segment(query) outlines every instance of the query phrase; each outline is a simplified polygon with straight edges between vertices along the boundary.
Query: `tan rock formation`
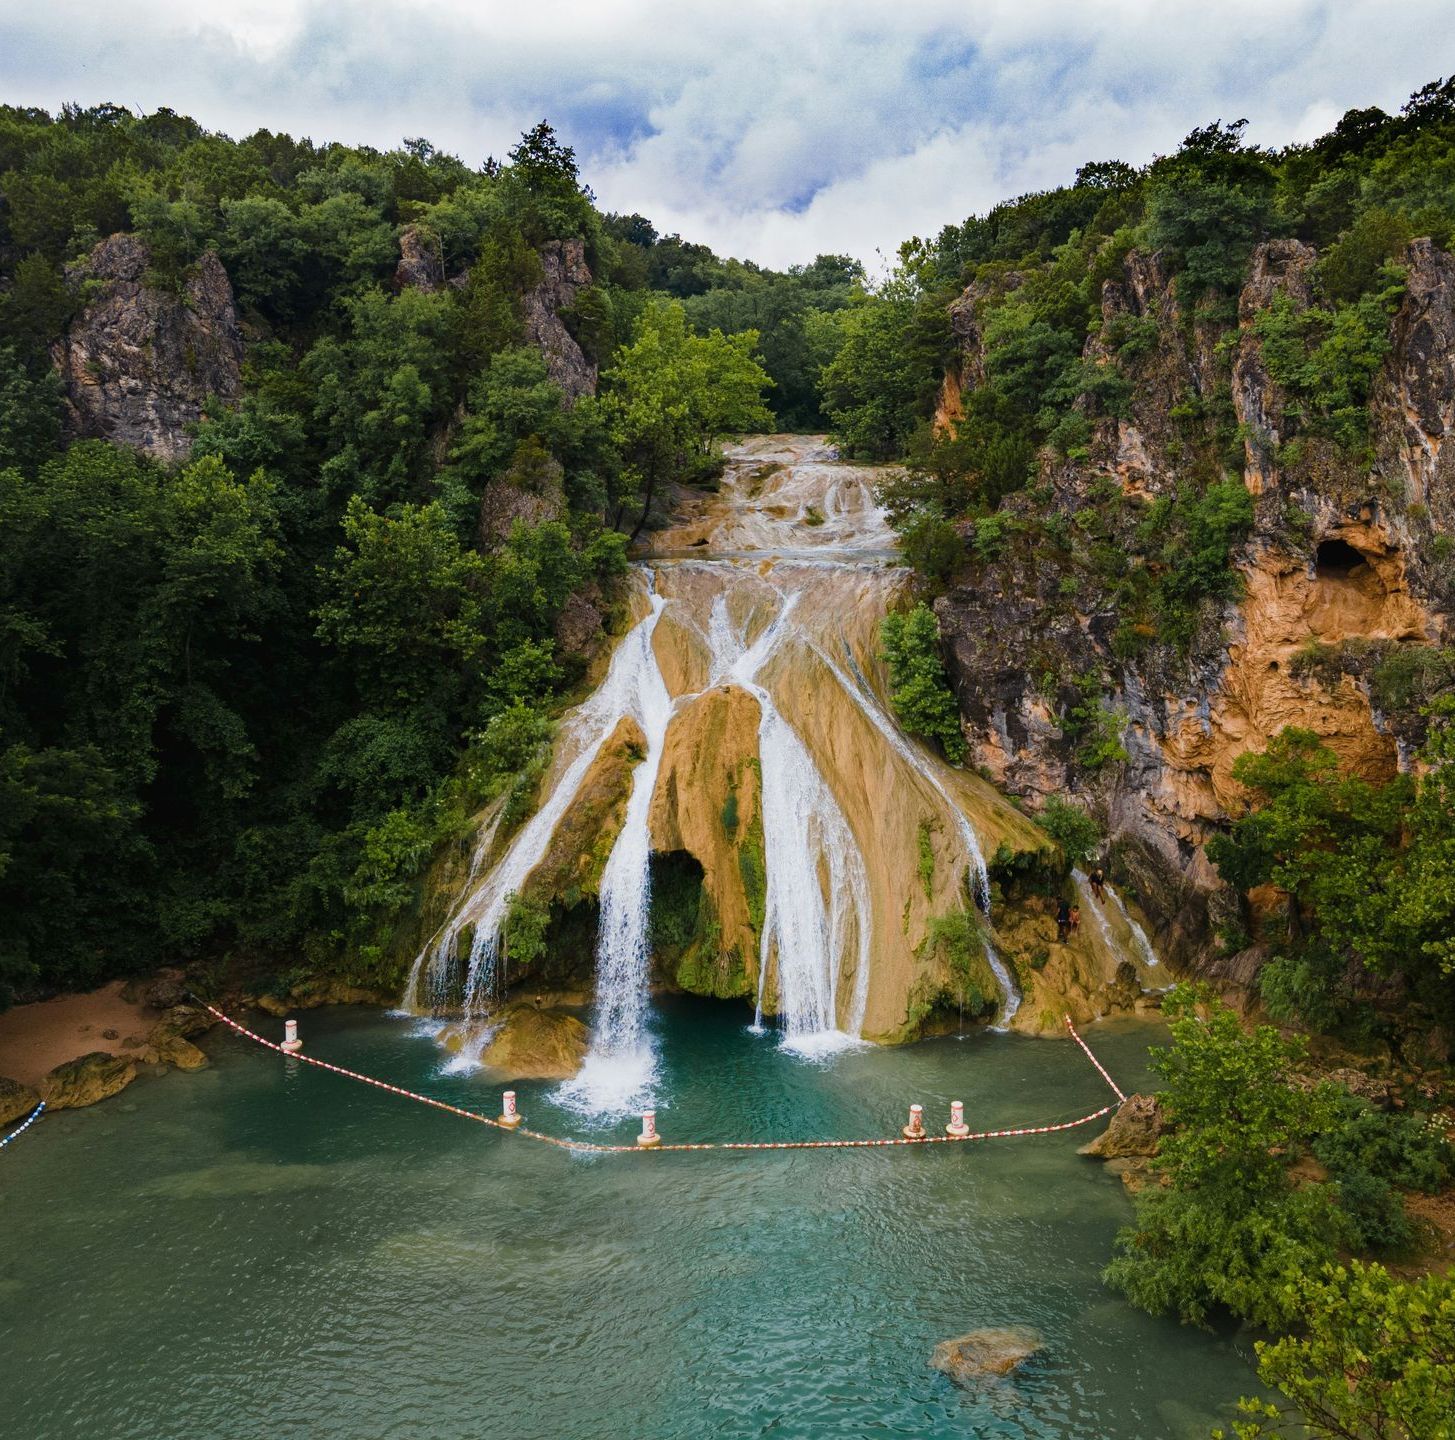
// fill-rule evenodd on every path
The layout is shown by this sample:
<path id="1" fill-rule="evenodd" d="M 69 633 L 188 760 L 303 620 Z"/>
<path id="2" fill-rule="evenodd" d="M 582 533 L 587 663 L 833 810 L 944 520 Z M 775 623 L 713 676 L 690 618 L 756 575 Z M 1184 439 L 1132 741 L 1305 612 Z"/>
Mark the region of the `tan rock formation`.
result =
<path id="1" fill-rule="evenodd" d="M 631 788 L 633 770 L 643 757 L 645 740 L 639 725 L 629 717 L 623 717 L 597 754 L 583 780 L 575 800 L 556 827 L 546 851 L 522 887 L 522 898 L 544 905 L 560 902 L 569 906 L 598 891 L 601 874 L 621 827 Z"/>
<path id="2" fill-rule="evenodd" d="M 481 1057 L 482 1063 L 509 1079 L 567 1080 L 577 1075 L 589 1047 L 589 1030 L 579 1018 L 561 1009 L 539 1008 L 529 1003 L 519 1003 L 507 1007 L 502 1013 L 499 1026 Z"/>
<path id="3" fill-rule="evenodd" d="M 1039 1333 L 1029 1327 L 1014 1326 L 978 1330 L 938 1343 L 932 1355 L 929 1365 L 945 1374 L 958 1385 L 973 1389 L 1007 1376 L 1044 1349 L 1044 1342 Z"/>
<path id="4" fill-rule="evenodd" d="M 762 912 L 763 846 L 757 763 L 759 704 L 750 694 L 736 686 L 719 686 L 689 701 L 676 713 L 669 728 L 649 821 L 655 850 L 663 854 L 681 850 L 692 856 L 704 871 L 704 889 L 714 907 L 719 932 L 715 953 L 683 957 L 695 973 L 707 966 L 719 980 L 714 993 L 728 989 L 746 995 L 756 993 Z M 695 989 L 702 988 L 700 973 L 689 976 Z"/>
<path id="5" fill-rule="evenodd" d="M 40 1093 L 31 1087 L 4 1076 L 0 1076 L 0 1127 L 5 1127 L 29 1114 L 40 1101 Z"/>
<path id="6" fill-rule="evenodd" d="M 94 1104 L 120 1091 L 135 1078 L 137 1067 L 132 1060 L 102 1051 L 96 1051 L 55 1067 L 41 1082 L 40 1091 L 49 1109 L 80 1108 Z"/>

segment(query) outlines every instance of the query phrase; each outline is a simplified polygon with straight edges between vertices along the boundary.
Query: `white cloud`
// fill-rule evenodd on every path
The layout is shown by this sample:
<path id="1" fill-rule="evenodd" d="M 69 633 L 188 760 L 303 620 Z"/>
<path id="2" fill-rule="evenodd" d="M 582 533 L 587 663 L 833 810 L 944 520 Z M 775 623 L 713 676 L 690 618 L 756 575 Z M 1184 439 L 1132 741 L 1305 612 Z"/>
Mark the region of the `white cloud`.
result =
<path id="1" fill-rule="evenodd" d="M 534 6 L 513 0 L 238 0 L 179 9 L 172 0 L 59 0 L 0 17 L 0 99 L 53 108 L 66 99 L 182 109 L 209 126 L 240 135 L 260 126 L 382 146 L 422 134 L 473 163 L 505 151 L 522 128 L 547 115 L 575 148 L 602 201 L 729 252 L 780 265 L 832 249 L 866 258 L 1017 193 L 1067 180 L 1084 159 L 1120 157 L 1137 163 L 1173 148 L 1195 124 L 1249 116 L 1251 136 L 1265 144 L 1313 138 L 1352 105 L 1394 106 L 1435 73 L 1431 37 L 1449 34 L 1448 0 L 1405 0 L 1392 24 L 1386 0 L 953 0 L 692 3 L 688 0 L 567 0 Z"/>

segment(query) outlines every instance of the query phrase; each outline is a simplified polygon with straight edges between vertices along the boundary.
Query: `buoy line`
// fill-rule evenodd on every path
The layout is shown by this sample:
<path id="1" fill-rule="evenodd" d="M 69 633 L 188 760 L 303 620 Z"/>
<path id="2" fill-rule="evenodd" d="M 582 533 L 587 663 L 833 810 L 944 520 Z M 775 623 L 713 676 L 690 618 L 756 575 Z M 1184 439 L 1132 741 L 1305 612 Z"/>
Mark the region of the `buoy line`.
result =
<path id="1" fill-rule="evenodd" d="M 21 1124 L 13 1131 L 0 1140 L 0 1150 L 9 1145 L 34 1124 L 46 1107 L 46 1103 L 43 1099 L 35 1107 Z"/>
<path id="2" fill-rule="evenodd" d="M 1087 1125 L 1117 1110 L 1126 1098 L 1066 1017 L 1067 1028 L 1115 1094 L 1118 1100 L 1081 1117 L 1057 1123 L 972 1132 L 953 1120 L 946 1133 L 930 1134 L 922 1128 L 922 1106 L 911 1106 L 910 1123 L 899 1136 L 851 1139 L 761 1141 L 665 1142 L 655 1133 L 654 1112 L 645 1112 L 643 1136 L 634 1144 L 608 1144 L 555 1136 L 527 1128 L 514 1109 L 514 1091 L 506 1092 L 505 1113 L 496 1119 L 303 1053 L 297 1037 L 296 1022 L 289 1022 L 288 1039 L 282 1045 L 256 1033 L 208 1002 L 199 1001 L 210 1014 L 241 1036 L 278 1054 L 485 1126 L 577 1153 L 616 1154 L 643 1152 L 736 1151 L 881 1148 L 1000 1139 L 1057 1133 Z M 959 1115 L 958 1104 L 951 1113 Z"/>

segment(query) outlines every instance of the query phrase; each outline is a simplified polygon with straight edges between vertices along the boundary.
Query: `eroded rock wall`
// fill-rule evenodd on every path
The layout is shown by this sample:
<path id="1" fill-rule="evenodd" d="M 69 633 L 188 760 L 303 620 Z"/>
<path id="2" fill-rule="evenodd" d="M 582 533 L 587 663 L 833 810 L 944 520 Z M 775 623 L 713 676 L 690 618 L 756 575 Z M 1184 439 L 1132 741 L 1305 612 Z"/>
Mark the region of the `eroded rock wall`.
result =
<path id="1" fill-rule="evenodd" d="M 1084 458 L 1042 461 L 1039 499 L 1070 521 L 1089 508 L 1121 505 L 1134 522 L 1138 502 L 1169 495 L 1213 447 L 1190 433 L 1188 415 L 1228 410 L 1242 451 L 1240 467 L 1224 448 L 1214 464 L 1239 472 L 1254 501 L 1255 523 L 1235 558 L 1244 594 L 1205 619 L 1189 655 L 1153 643 L 1129 660 L 1112 644 L 1119 618 L 1109 594 L 1065 594 L 1066 556 L 1014 545 L 936 603 L 975 762 L 1000 786 L 1038 806 L 1049 795 L 1075 794 L 1106 822 L 1118 870 L 1133 886 L 1158 930 L 1161 947 L 1184 965 L 1220 965 L 1212 930 L 1234 905 L 1204 854 L 1203 842 L 1245 803 L 1231 770 L 1237 758 L 1289 724 L 1314 730 L 1359 774 L 1382 780 L 1411 763 L 1416 737 L 1374 708 L 1367 676 L 1355 665 L 1308 666 L 1307 656 L 1355 644 L 1449 644 L 1455 599 L 1446 537 L 1455 526 L 1455 454 L 1446 442 L 1455 428 L 1455 258 L 1421 239 L 1402 255 L 1407 282 L 1369 405 L 1372 462 L 1305 433 L 1291 446 L 1290 401 L 1271 376 L 1254 322 L 1283 294 L 1297 311 L 1312 303 L 1315 251 L 1295 240 L 1260 245 L 1252 257 L 1234 323 L 1220 326 L 1185 315 L 1161 257 L 1132 251 L 1102 292 L 1102 331 L 1087 343 L 1087 358 L 1110 363 L 1116 335 L 1135 322 L 1146 338 L 1139 354 L 1119 361 L 1133 388 L 1126 417 L 1098 421 Z M 1107 679 L 1129 759 L 1091 776 L 1078 765 L 1061 718 L 1075 699 L 1056 677 L 1094 671 Z M 946 424 L 985 371 L 973 285 L 951 311 L 962 353 L 947 380 L 940 413 Z"/>

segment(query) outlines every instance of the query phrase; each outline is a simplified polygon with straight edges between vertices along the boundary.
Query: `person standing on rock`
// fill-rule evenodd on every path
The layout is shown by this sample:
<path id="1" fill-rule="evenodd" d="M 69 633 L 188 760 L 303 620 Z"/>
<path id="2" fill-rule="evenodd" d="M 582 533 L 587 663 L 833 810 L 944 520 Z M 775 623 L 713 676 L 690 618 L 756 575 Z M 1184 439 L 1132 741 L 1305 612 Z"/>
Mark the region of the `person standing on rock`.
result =
<path id="1" fill-rule="evenodd" d="M 1071 911 L 1069 903 L 1063 896 L 1059 901 L 1056 916 L 1056 922 L 1058 933 L 1058 941 L 1063 944 L 1067 941 L 1071 925 Z"/>
<path id="2" fill-rule="evenodd" d="M 1105 872 L 1099 864 L 1092 871 L 1089 877 L 1090 885 L 1095 899 L 1099 903 L 1104 900 Z"/>

